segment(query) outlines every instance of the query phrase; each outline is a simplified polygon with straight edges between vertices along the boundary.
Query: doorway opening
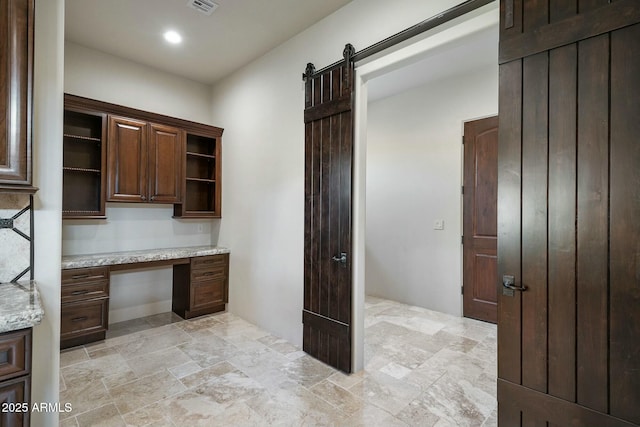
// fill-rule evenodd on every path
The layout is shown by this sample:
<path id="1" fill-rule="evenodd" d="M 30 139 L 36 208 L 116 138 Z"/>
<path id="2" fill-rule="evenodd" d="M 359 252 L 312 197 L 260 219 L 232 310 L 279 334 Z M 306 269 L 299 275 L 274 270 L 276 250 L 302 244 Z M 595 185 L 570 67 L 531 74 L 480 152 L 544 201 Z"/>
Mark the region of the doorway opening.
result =
<path id="1" fill-rule="evenodd" d="M 462 126 L 464 121 L 497 113 L 497 5 L 491 4 L 453 21 L 451 25 L 425 33 L 420 40 L 358 66 L 356 72 L 355 138 L 354 142 L 353 245 L 353 362 L 354 372 L 364 368 L 364 319 L 365 293 L 458 316 L 462 316 L 462 248 L 460 239 L 462 234 Z M 480 47 L 482 43 L 492 46 L 495 53 L 490 58 Z"/>

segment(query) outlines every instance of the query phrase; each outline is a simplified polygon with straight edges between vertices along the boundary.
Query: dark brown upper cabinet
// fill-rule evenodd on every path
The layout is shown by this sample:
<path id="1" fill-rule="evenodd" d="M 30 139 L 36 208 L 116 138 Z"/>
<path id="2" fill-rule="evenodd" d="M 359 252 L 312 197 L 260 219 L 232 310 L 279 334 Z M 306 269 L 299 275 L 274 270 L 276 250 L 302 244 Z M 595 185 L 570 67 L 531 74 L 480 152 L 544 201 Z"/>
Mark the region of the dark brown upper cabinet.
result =
<path id="1" fill-rule="evenodd" d="M 2 0 L 0 4 L 0 191 L 34 193 L 37 189 L 32 184 L 31 144 L 33 52 L 34 10 L 34 0 Z"/>
<path id="2" fill-rule="evenodd" d="M 122 117 L 110 116 L 109 120 L 107 152 L 108 190 L 107 200 L 125 202 L 147 202 L 148 196 L 148 145 L 147 140 L 148 134 L 146 122 L 131 119 Z"/>
<path id="3" fill-rule="evenodd" d="M 160 203 L 167 203 L 172 204 L 182 202 L 182 185 L 183 169 L 184 143 L 184 131 L 174 127 L 156 124 L 149 124 L 149 181 L 150 201 Z"/>
<path id="4" fill-rule="evenodd" d="M 175 218 L 221 218 L 221 162 L 223 129 L 216 127 L 72 95 L 65 93 L 64 167 L 63 218 L 105 218 L 104 201 L 173 204 Z"/>
<path id="5" fill-rule="evenodd" d="M 109 121 L 107 166 L 108 174 L 108 200 L 124 202 L 181 203 L 182 172 L 184 145 L 184 132 L 180 129 L 170 126 L 151 123 L 123 117 L 110 116 Z"/>

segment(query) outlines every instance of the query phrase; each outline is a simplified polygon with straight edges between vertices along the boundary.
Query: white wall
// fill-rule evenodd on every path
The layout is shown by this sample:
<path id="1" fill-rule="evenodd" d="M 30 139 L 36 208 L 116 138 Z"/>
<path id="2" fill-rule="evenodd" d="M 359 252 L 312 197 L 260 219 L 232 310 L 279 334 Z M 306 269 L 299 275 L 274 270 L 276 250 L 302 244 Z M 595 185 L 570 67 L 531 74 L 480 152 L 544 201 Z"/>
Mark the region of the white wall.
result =
<path id="1" fill-rule="evenodd" d="M 64 92 L 95 99 L 198 122 L 211 124 L 210 86 L 196 82 L 70 42 L 65 42 Z"/>
<path id="2" fill-rule="evenodd" d="M 225 128 L 223 151 L 224 162 L 223 191 L 225 195 L 225 211 L 220 230 L 220 244 L 231 248 L 230 285 L 230 310 L 243 317 L 295 343 L 301 343 L 302 333 L 301 315 L 303 298 L 304 143 L 303 111 L 304 94 L 301 76 L 307 62 L 313 62 L 319 68 L 339 60 L 345 43 L 351 43 L 359 50 L 458 4 L 459 0 L 415 1 L 354 0 L 346 6 L 216 85 L 213 90 L 213 122 Z"/>
<path id="3" fill-rule="evenodd" d="M 31 402 L 59 402 L 60 267 L 61 247 L 62 171 L 62 126 L 64 8 L 64 0 L 35 0 L 34 104 L 33 131 L 33 161 L 34 183 L 39 189 L 34 198 L 35 211 L 34 226 L 35 278 L 38 282 L 45 313 L 44 321 L 34 328 Z M 31 426 L 58 426 L 58 413 L 32 413 Z"/>
<path id="4" fill-rule="evenodd" d="M 498 66 L 493 66 L 470 70 L 463 74 L 432 82 L 417 88 L 368 104 L 366 208 L 366 293 L 455 315 L 461 315 L 461 261 L 462 209 L 460 189 L 462 182 L 462 149 L 461 138 L 463 121 L 497 114 L 498 100 Z M 435 220 L 444 220 L 444 230 L 434 230 Z M 368 84 L 375 84 L 375 79 Z"/>
<path id="5" fill-rule="evenodd" d="M 64 90 L 68 93 L 203 123 L 211 123 L 210 87 L 113 56 L 75 44 L 66 42 L 65 49 Z M 107 220 L 67 220 L 63 221 L 62 250 L 64 255 L 84 254 L 165 247 L 174 247 L 216 244 L 219 220 L 196 219 L 182 220 L 172 218 L 173 205 L 107 203 Z M 110 323 L 121 321 L 171 310 L 172 271 L 170 267 L 113 273 L 111 278 Z"/>

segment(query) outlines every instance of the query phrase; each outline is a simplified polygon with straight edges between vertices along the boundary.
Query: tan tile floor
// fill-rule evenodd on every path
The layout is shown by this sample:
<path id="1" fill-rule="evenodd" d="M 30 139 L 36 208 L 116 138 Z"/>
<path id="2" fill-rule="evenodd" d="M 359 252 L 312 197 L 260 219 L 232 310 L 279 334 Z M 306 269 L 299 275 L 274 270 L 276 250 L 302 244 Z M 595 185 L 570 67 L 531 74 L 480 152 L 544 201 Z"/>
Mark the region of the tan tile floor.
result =
<path id="1" fill-rule="evenodd" d="M 61 355 L 61 401 L 72 403 L 73 412 L 61 415 L 61 426 L 152 426 L 156 427 L 241 426 L 496 426 L 496 327 L 482 322 L 455 317 L 382 299 L 366 297 L 365 370 L 353 375 L 345 375 L 304 354 L 299 348 L 227 312 L 185 322 L 171 312 L 112 325 L 105 341 L 65 351 Z"/>

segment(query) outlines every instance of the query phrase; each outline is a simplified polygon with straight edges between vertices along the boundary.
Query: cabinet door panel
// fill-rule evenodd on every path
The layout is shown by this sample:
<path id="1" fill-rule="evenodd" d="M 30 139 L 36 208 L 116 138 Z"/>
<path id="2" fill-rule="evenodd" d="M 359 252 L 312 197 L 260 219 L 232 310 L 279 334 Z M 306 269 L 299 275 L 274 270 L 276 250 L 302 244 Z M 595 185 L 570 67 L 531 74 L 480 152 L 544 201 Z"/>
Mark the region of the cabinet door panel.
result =
<path id="1" fill-rule="evenodd" d="M 191 304 L 191 311 L 199 310 L 210 306 L 214 306 L 222 304 L 225 302 L 225 279 L 220 279 L 218 280 L 213 280 L 197 282 L 192 283 Z"/>
<path id="2" fill-rule="evenodd" d="M 33 41 L 33 0 L 9 0 L 0 2 L 0 188 L 11 188 L 17 184 L 25 187 L 31 185 L 31 104 Z"/>
<path id="3" fill-rule="evenodd" d="M 108 151 L 108 201 L 146 202 L 148 197 L 148 170 L 147 123 L 140 121 L 119 117 L 109 116 Z"/>
<path id="4" fill-rule="evenodd" d="M 0 384 L 0 404 L 5 405 L 8 407 L 14 406 L 15 411 L 4 411 L 0 412 L 0 426 L 7 427 L 18 427 L 30 425 L 29 419 L 30 413 L 28 409 L 23 406 L 26 402 L 27 407 L 29 406 L 30 390 L 30 376 L 20 378 Z"/>
<path id="5" fill-rule="evenodd" d="M 21 331 L 3 334 L 0 338 L 0 381 L 2 381 L 30 373 L 31 351 L 31 329 L 27 329 Z"/>
<path id="6" fill-rule="evenodd" d="M 167 126 L 155 124 L 150 124 L 149 153 L 149 191 L 150 201 L 161 203 L 181 203 L 182 199 L 182 191 L 184 154 L 184 133 L 179 129 Z"/>

